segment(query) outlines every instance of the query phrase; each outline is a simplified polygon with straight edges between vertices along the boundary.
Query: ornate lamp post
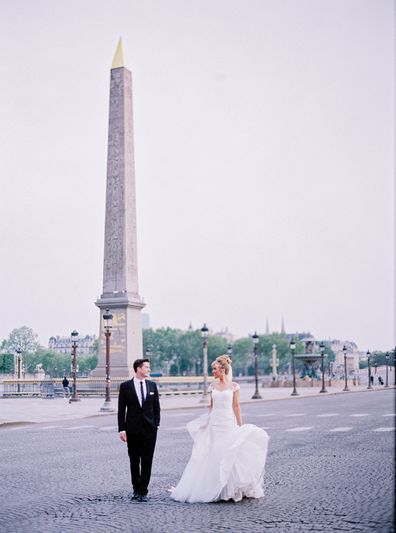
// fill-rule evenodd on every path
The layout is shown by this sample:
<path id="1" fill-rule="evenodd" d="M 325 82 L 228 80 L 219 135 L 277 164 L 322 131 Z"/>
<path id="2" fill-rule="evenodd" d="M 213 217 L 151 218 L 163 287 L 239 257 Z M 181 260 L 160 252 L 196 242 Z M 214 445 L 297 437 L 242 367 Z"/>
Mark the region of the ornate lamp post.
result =
<path id="1" fill-rule="evenodd" d="M 78 348 L 77 341 L 78 333 L 75 329 L 71 332 L 72 346 L 72 365 L 73 387 L 73 392 L 72 396 L 69 400 L 69 403 L 79 401 L 81 400 L 78 398 L 77 387 L 76 377 L 77 371 L 77 346 Z"/>
<path id="2" fill-rule="evenodd" d="M 201 329 L 201 337 L 203 341 L 203 393 L 201 398 L 200 403 L 208 403 L 208 394 L 207 390 L 208 370 L 208 335 L 209 331 L 205 323 Z"/>
<path id="3" fill-rule="evenodd" d="M 345 385 L 343 391 L 350 391 L 350 389 L 348 387 L 348 380 L 347 361 L 347 349 L 345 345 L 343 346 L 344 362 L 344 369 Z"/>
<path id="4" fill-rule="evenodd" d="M 297 391 L 296 386 L 295 367 L 295 354 L 296 344 L 294 340 L 295 339 L 291 339 L 290 344 L 289 344 L 291 352 L 292 358 L 292 364 L 293 384 L 293 390 L 291 394 L 291 396 L 298 396 L 299 394 Z"/>
<path id="5" fill-rule="evenodd" d="M 109 308 L 107 308 L 103 314 L 103 325 L 105 332 L 105 341 L 106 363 L 106 378 L 105 397 L 105 401 L 103 405 L 100 410 L 109 412 L 114 411 L 111 404 L 110 387 L 111 389 L 110 366 L 110 342 L 112 323 L 113 316 L 110 312 Z"/>
<path id="6" fill-rule="evenodd" d="M 371 378 L 371 358 L 370 360 L 371 355 L 370 351 L 367 351 L 368 370 L 368 384 L 367 389 L 372 389 Z"/>
<path id="7" fill-rule="evenodd" d="M 18 394 L 20 391 L 20 385 L 19 381 L 21 377 L 22 363 L 22 350 L 19 348 L 17 348 L 16 351 L 17 356 L 16 357 L 16 373 L 18 381 L 17 388 Z"/>
<path id="8" fill-rule="evenodd" d="M 255 391 L 252 397 L 252 399 L 260 399 L 262 398 L 259 392 L 258 387 L 258 349 L 259 337 L 256 332 L 252 335 L 254 353 L 255 375 Z"/>
<path id="9" fill-rule="evenodd" d="M 324 363 L 324 355 L 325 347 L 323 342 L 322 341 L 319 347 L 320 349 L 321 359 L 321 363 L 322 383 L 322 387 L 320 391 L 318 392 L 322 393 L 326 393 L 328 392 L 325 387 L 325 382 Z"/>
<path id="10" fill-rule="evenodd" d="M 385 356 L 386 364 L 386 375 L 385 384 L 385 388 L 387 388 L 389 387 L 388 380 L 388 376 L 389 358 L 389 354 L 387 351 Z"/>

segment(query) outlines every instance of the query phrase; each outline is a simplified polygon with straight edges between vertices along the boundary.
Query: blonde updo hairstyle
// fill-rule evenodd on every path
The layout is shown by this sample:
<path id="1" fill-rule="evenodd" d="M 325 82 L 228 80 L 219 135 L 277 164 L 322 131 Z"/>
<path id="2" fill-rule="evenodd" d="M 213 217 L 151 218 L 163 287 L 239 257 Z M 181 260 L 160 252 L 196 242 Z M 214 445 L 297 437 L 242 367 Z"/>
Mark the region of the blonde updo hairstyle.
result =
<path id="1" fill-rule="evenodd" d="M 214 360 L 211 365 L 213 369 L 215 364 L 219 365 L 222 369 L 224 369 L 226 375 L 228 375 L 230 371 L 232 363 L 232 359 L 227 355 L 221 355 Z"/>

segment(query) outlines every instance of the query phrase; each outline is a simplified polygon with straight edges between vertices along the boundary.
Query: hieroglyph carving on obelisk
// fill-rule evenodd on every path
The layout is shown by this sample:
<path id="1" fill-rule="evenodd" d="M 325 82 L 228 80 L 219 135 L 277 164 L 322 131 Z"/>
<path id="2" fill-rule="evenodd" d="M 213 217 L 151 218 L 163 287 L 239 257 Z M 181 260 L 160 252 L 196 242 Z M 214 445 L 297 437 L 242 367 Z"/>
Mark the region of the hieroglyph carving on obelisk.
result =
<path id="1" fill-rule="evenodd" d="M 105 376 L 105 347 L 102 318 L 105 309 L 109 308 L 113 316 L 113 326 L 111 332 L 111 377 L 130 377 L 134 360 L 142 356 L 142 339 L 141 310 L 145 305 L 138 293 L 136 210 L 133 130 L 132 87 L 132 74 L 124 65 L 122 43 L 120 38 L 111 68 L 107 172 L 105 227 L 103 284 L 103 293 L 95 303 L 100 309 L 100 341 L 98 367 L 92 372 L 92 376 Z"/>

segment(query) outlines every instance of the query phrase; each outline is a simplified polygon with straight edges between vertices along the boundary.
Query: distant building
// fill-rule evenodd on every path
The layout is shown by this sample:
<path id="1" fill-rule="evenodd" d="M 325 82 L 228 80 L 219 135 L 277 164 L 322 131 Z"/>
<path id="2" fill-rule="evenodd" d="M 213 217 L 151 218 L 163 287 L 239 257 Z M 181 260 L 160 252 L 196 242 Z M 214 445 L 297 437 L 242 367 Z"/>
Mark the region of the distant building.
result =
<path id="1" fill-rule="evenodd" d="M 235 338 L 235 337 L 232 333 L 228 331 L 228 328 L 224 328 L 217 332 L 212 333 L 216 336 L 222 337 L 226 339 L 229 344 L 233 342 Z"/>
<path id="2" fill-rule="evenodd" d="M 347 349 L 347 368 L 348 374 L 358 372 L 359 368 L 359 362 L 362 354 L 363 353 L 359 351 L 357 346 L 354 342 L 350 341 L 332 340 L 330 345 L 336 357 L 335 359 L 334 366 L 335 372 L 339 374 L 343 374 L 344 370 L 344 358 L 343 347 L 345 346 Z"/>
<path id="3" fill-rule="evenodd" d="M 57 353 L 66 354 L 70 354 L 72 349 L 72 341 L 70 336 L 51 336 L 48 343 L 48 348 L 53 351 Z M 89 355 L 94 344 L 97 339 L 96 335 L 86 335 L 77 337 L 78 353 L 80 355 Z"/>

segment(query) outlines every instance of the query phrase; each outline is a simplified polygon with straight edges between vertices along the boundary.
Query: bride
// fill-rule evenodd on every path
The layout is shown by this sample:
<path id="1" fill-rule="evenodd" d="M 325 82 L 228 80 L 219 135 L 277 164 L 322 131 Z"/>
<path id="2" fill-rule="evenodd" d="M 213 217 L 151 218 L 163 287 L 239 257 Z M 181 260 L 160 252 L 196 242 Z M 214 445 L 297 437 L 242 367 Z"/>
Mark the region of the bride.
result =
<path id="1" fill-rule="evenodd" d="M 230 356 L 222 355 L 212 363 L 212 371 L 215 381 L 209 386 L 210 398 L 209 412 L 187 424 L 187 428 L 193 440 L 193 447 L 190 459 L 177 486 L 171 492 L 171 496 L 174 500 L 182 502 L 213 502 L 221 500 L 229 500 L 240 501 L 243 497 L 258 498 L 263 497 L 263 477 L 269 438 L 265 431 L 252 424 L 243 424 L 239 402 L 239 384 L 232 382 L 232 369 Z"/>

